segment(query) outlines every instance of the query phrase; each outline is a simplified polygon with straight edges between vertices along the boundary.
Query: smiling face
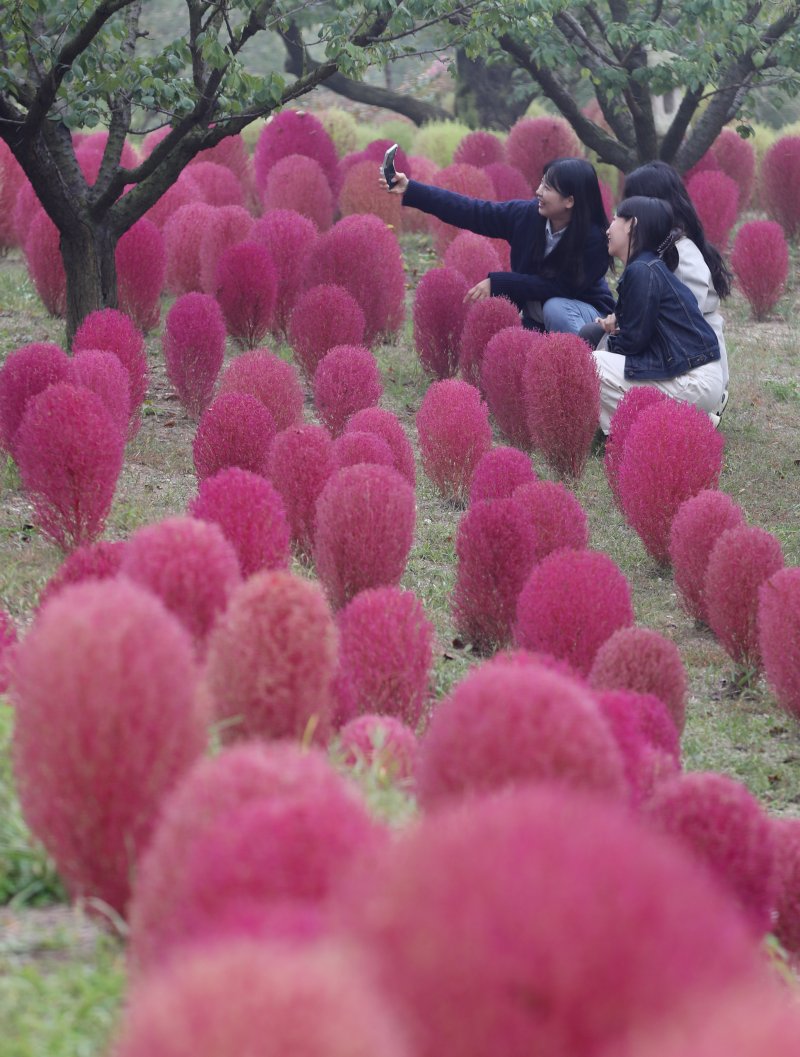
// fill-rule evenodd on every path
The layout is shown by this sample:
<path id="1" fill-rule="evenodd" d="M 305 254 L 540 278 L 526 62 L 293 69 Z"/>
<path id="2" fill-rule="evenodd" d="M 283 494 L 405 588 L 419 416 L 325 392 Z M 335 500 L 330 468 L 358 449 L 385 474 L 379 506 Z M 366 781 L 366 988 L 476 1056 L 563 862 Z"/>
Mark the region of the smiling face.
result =
<path id="1" fill-rule="evenodd" d="M 536 192 L 539 203 L 539 214 L 549 220 L 553 231 L 561 230 L 569 223 L 574 205 L 574 197 L 562 195 L 543 178 Z"/>
<path id="2" fill-rule="evenodd" d="M 626 263 L 629 255 L 632 229 L 635 223 L 635 217 L 621 217 L 615 215 L 610 224 L 607 231 L 609 253 Z"/>

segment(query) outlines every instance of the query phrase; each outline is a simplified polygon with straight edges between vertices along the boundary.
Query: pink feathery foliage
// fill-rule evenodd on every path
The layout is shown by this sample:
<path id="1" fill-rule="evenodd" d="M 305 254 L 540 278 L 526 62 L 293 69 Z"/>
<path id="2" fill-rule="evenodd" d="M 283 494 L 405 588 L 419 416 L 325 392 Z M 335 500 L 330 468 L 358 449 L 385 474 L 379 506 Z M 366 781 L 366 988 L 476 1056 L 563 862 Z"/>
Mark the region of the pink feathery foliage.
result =
<path id="1" fill-rule="evenodd" d="M 386 150 L 395 143 L 393 139 L 379 138 L 370 142 L 362 151 L 358 152 L 361 156 L 359 160 L 369 160 L 375 163 L 382 163 Z M 416 168 L 401 146 L 395 155 L 395 168 L 411 177 L 419 179 Z M 376 170 L 373 169 L 373 176 Z"/>
<path id="2" fill-rule="evenodd" d="M 7 612 L 0 608 L 0 695 L 5 694 L 9 688 L 11 676 L 11 661 L 18 639 L 16 628 L 13 621 Z"/>
<path id="3" fill-rule="evenodd" d="M 163 232 L 168 221 L 181 208 L 196 202 L 202 202 L 202 198 L 198 187 L 187 167 L 180 175 L 174 184 L 172 184 L 146 212 L 144 216 L 158 227 Z"/>
<path id="4" fill-rule="evenodd" d="M 461 271 L 445 267 L 427 271 L 416 288 L 413 307 L 414 343 L 420 361 L 425 371 L 439 379 L 451 377 L 457 372 L 462 331 L 467 314 L 467 305 L 463 302 L 469 286 Z"/>
<path id="5" fill-rule="evenodd" d="M 766 152 L 761 162 L 759 174 L 759 186 L 767 214 L 781 225 L 788 239 L 794 239 L 800 230 L 800 197 L 795 193 L 800 179 L 800 136 L 786 136 L 779 139 Z"/>
<path id="6" fill-rule="evenodd" d="M 499 256 L 491 240 L 469 231 L 463 231 L 452 240 L 445 253 L 443 263 L 445 267 L 454 269 L 462 274 L 470 287 L 485 279 L 490 272 L 497 272 L 502 270 Z"/>
<path id="7" fill-rule="evenodd" d="M 214 207 L 226 207 L 235 206 L 244 208 L 245 202 L 245 192 L 241 182 L 238 177 L 229 167 L 210 161 L 200 161 L 196 159 L 191 168 L 191 176 L 196 183 L 204 201 Z"/>
<path id="8" fill-rule="evenodd" d="M 538 480 L 537 476 L 529 457 L 523 452 L 515 448 L 496 446 L 483 455 L 475 468 L 469 490 L 469 502 L 474 503 L 482 500 L 505 499 L 511 498 L 519 486 Z"/>
<path id="9" fill-rule="evenodd" d="M 162 230 L 166 255 L 166 267 L 165 286 L 168 292 L 179 295 L 189 292 L 203 292 L 201 273 L 203 239 L 215 213 L 215 207 L 195 199 L 175 209 L 163 223 Z"/>
<path id="10" fill-rule="evenodd" d="M 344 217 L 329 231 L 321 235 L 306 275 L 306 287 L 334 283 L 344 287 L 357 301 L 365 316 L 365 342 L 369 345 L 396 334 L 404 320 L 405 278 L 402 255 L 397 237 L 378 217 L 363 214 Z"/>
<path id="11" fill-rule="evenodd" d="M 123 436 L 127 434 L 130 418 L 130 393 L 129 376 L 123 364 L 111 351 L 80 348 L 70 362 L 66 381 L 73 385 L 82 386 L 93 391 L 100 397 Z"/>
<path id="12" fill-rule="evenodd" d="M 224 611 L 231 594 L 242 578 L 236 551 L 217 524 L 192 517 L 173 517 L 137 529 L 129 539 L 122 557 L 120 574 L 159 597 L 166 609 L 174 615 L 188 631 L 200 651 L 216 621 Z"/>
<path id="13" fill-rule="evenodd" d="M 785 949 L 796 958 L 800 953 L 800 818 L 775 818 L 771 821 L 775 846 L 775 859 L 777 882 L 777 890 L 775 904 L 777 915 L 774 930 L 775 935 Z"/>
<path id="14" fill-rule="evenodd" d="M 260 348 L 247 351 L 236 356 L 229 362 L 220 379 L 219 393 L 232 392 L 245 393 L 254 397 L 265 406 L 272 416 L 278 431 L 303 422 L 304 393 L 296 369 L 267 348 Z"/>
<path id="15" fill-rule="evenodd" d="M 272 484 L 263 477 L 237 467 L 229 467 L 201 481 L 197 496 L 188 507 L 192 517 L 217 524 L 237 554 L 242 575 L 246 578 L 263 569 L 287 569 L 290 558 L 290 530 L 282 499 Z"/>
<path id="16" fill-rule="evenodd" d="M 125 435 L 99 396 L 88 389 L 63 382 L 52 385 L 29 401 L 14 440 L 14 451 L 23 487 L 33 504 L 37 523 L 41 531 L 64 551 L 92 542 L 102 533 L 112 502 L 124 455 Z"/>
<path id="17" fill-rule="evenodd" d="M 618 478 L 628 434 L 632 425 L 642 411 L 653 404 L 670 399 L 662 391 L 653 386 L 642 385 L 631 388 L 624 394 L 611 418 L 609 432 L 605 448 L 604 463 L 605 474 L 615 500 L 619 503 Z"/>
<path id="18" fill-rule="evenodd" d="M 468 164 L 480 168 L 485 168 L 489 164 L 505 162 L 505 146 L 498 136 L 490 132 L 480 130 L 471 132 L 464 136 L 456 148 L 453 157 L 454 164 Z"/>
<path id="19" fill-rule="evenodd" d="M 344 287 L 330 283 L 311 287 L 298 297 L 291 314 L 288 332 L 288 339 L 298 363 L 306 378 L 313 379 L 317 366 L 331 348 L 341 345 L 360 345 L 364 340 L 366 323 L 364 313 L 356 300 Z"/>
<path id="20" fill-rule="evenodd" d="M 611 187 L 604 180 L 598 180 L 603 206 L 607 217 L 613 217 L 616 197 Z"/>
<path id="21" fill-rule="evenodd" d="M 225 721 L 223 737 L 227 742 L 254 737 L 273 739 L 300 738 L 312 734 L 323 742 L 328 731 L 333 702 L 331 691 L 336 667 L 338 638 L 333 618 L 320 586 L 281 570 L 257 572 L 235 590 L 208 640 L 206 682 L 219 719 Z"/>
<path id="22" fill-rule="evenodd" d="M 393 454 L 394 466 L 409 482 L 414 487 L 416 482 L 416 471 L 413 448 L 407 435 L 399 419 L 394 413 L 380 407 L 368 407 L 357 412 L 349 418 L 344 430 L 344 434 L 354 431 L 374 433 L 386 442 Z"/>
<path id="23" fill-rule="evenodd" d="M 531 347 L 523 373 L 523 383 L 528 427 L 533 447 L 538 450 L 558 474 L 575 479 L 582 475 L 598 425 L 600 410 L 600 383 L 593 355 L 586 342 L 574 334 L 551 332 Z"/>
<path id="24" fill-rule="evenodd" d="M 374 713 L 394 717 L 416 728 L 427 704 L 433 660 L 434 629 L 415 593 L 393 586 L 362 590 L 353 597 L 337 616 L 340 639 L 340 667 L 352 690 L 355 714 Z"/>
<path id="25" fill-rule="evenodd" d="M 792 567 L 778 570 L 759 588 L 759 601 L 757 617 L 759 647 L 767 681 L 781 707 L 790 713 L 800 717 L 800 568 Z"/>
<path id="26" fill-rule="evenodd" d="M 459 358 L 459 370 L 464 379 L 472 385 L 479 386 L 483 356 L 488 342 L 499 332 L 515 326 L 522 328 L 519 311 L 506 297 L 490 297 L 473 303 L 468 307 L 461 335 Z"/>
<path id="27" fill-rule="evenodd" d="M 402 200 L 400 196 L 390 195 L 380 186 L 376 177 L 378 167 L 374 160 L 364 159 L 348 167 L 339 197 L 339 211 L 342 216 L 361 213 L 377 215 L 387 226 L 399 232 L 401 224 Z M 396 158 L 395 163 L 398 171 L 404 172 Z"/>
<path id="28" fill-rule="evenodd" d="M 506 153 L 507 161 L 522 172 L 532 188 L 538 187 L 543 175 L 545 165 L 558 158 L 582 155 L 582 151 L 575 134 L 567 122 L 563 118 L 549 117 L 521 118 L 511 128 L 506 143 Z"/>
<path id="29" fill-rule="evenodd" d="M 106 308 L 91 313 L 84 318 L 73 339 L 73 353 L 83 348 L 100 349 L 112 352 L 119 358 L 129 375 L 131 414 L 128 437 L 134 437 L 141 425 L 140 411 L 146 397 L 149 381 L 149 372 L 145 349 L 144 337 L 132 320 L 120 310 Z"/>
<path id="30" fill-rule="evenodd" d="M 308 261 L 315 248 L 318 236 L 316 226 L 309 218 L 291 209 L 273 209 L 255 223 L 249 238 L 266 248 L 275 264 L 278 282 L 275 308 L 271 326 L 272 332 L 276 337 L 287 338 L 290 319 L 303 287 Z"/>
<path id="31" fill-rule="evenodd" d="M 193 173 L 195 165 L 210 161 L 226 167 L 237 177 L 245 195 L 245 203 L 249 208 L 257 206 L 257 196 L 255 190 L 255 177 L 252 159 L 247 146 L 241 134 L 227 136 L 213 147 L 199 152 L 188 164 L 187 168 Z"/>
<path id="32" fill-rule="evenodd" d="M 214 475 L 220 470 L 234 466 L 266 477 L 271 444 L 276 434 L 275 423 L 269 411 L 254 397 L 247 394 L 231 392 L 219 395 L 201 416 L 193 443 L 193 459 L 198 481 Z"/>
<path id="33" fill-rule="evenodd" d="M 679 774 L 681 769 L 679 735 L 673 720 L 662 701 L 652 695 L 617 690 L 603 692 L 597 695 L 598 707 L 615 738 L 623 759 L 626 777 L 630 786 L 631 802 L 637 808 L 649 799 L 660 783 Z"/>
<path id="34" fill-rule="evenodd" d="M 167 375 L 181 403 L 191 418 L 197 419 L 212 402 L 216 382 L 224 359 L 226 336 L 225 321 L 219 304 L 213 296 L 192 291 L 177 298 L 167 314 L 162 343 Z"/>
<path id="35" fill-rule="evenodd" d="M 751 143 L 737 134 L 733 129 L 725 128 L 720 133 L 713 145 L 714 156 L 721 170 L 736 182 L 739 190 L 739 202 L 740 210 L 746 209 L 749 205 L 755 183 L 756 161 L 755 149 Z"/>
<path id="36" fill-rule="evenodd" d="M 639 627 L 624 627 L 613 633 L 600 648 L 595 657 L 589 676 L 590 685 L 596 690 L 628 690 L 641 694 L 650 694 L 662 701 L 669 711 L 678 730 L 682 731 L 684 726 L 687 694 L 687 677 L 679 651 L 673 642 L 651 629 Z"/>
<path id="37" fill-rule="evenodd" d="M 51 385 L 67 380 L 71 366 L 70 359 L 61 347 L 52 343 L 32 343 L 13 350 L 0 368 L 0 445 L 13 455 L 14 438 L 22 419 L 28 401 Z"/>
<path id="38" fill-rule="evenodd" d="M 722 470 L 725 439 L 714 427 L 707 414 L 693 405 L 668 399 L 657 402 L 641 411 L 629 429 L 618 474 L 619 501 L 625 518 L 639 535 L 648 553 L 658 562 L 665 563 L 669 560 L 669 534 L 672 521 L 682 503 L 703 490 L 716 488 Z"/>
<path id="39" fill-rule="evenodd" d="M 420 1057 L 482 1057 L 491 1052 L 510 1057 L 592 1057 L 617 1053 L 637 1029 L 670 1020 L 733 984 L 751 981 L 757 972 L 758 945 L 737 911 L 696 863 L 639 824 L 629 812 L 607 798 L 561 788 L 530 786 L 449 806 L 430 815 L 386 845 L 370 869 L 353 876 L 341 899 L 342 926 L 369 950 L 379 986 L 391 994 Z M 503 749 L 516 741 L 514 731 L 503 744 Z"/>
<path id="40" fill-rule="evenodd" d="M 436 173 L 432 180 L 433 185 L 469 197 L 484 200 L 494 200 L 494 188 L 491 178 L 482 169 L 470 164 L 459 163 L 447 166 Z M 433 216 L 429 216 L 429 227 L 438 256 L 443 257 L 448 246 L 460 233 L 460 229 Z"/>
<path id="41" fill-rule="evenodd" d="M 521 507 L 534 530 L 537 562 L 556 550 L 567 547 L 577 551 L 585 549 L 589 542 L 589 527 L 586 513 L 576 497 L 563 484 L 546 480 L 536 480 L 518 486 L 513 495 L 514 502 Z"/>
<path id="42" fill-rule="evenodd" d="M 535 530 L 528 520 L 523 509 L 510 498 L 497 498 L 474 501 L 471 496 L 471 505 L 459 522 L 456 539 L 456 577 L 451 600 L 451 607 L 454 623 L 459 635 L 480 652 L 488 652 L 510 645 L 518 597 L 535 561 Z"/>
<path id="43" fill-rule="evenodd" d="M 731 263 L 738 285 L 749 302 L 754 320 L 763 320 L 783 294 L 788 273 L 789 261 L 788 245 L 780 224 L 774 221 L 763 220 L 745 222 L 738 231 L 731 255 Z"/>
<path id="44" fill-rule="evenodd" d="M 378 464 L 395 468 L 395 461 L 391 450 L 385 440 L 376 434 L 363 431 L 348 431 L 341 434 L 334 439 L 332 450 L 334 466 L 337 470 L 349 466 L 365 463 Z"/>
<path id="45" fill-rule="evenodd" d="M 163 798 L 206 747 L 206 715 L 195 692 L 197 677 L 190 638 L 175 618 L 150 593 L 124 581 L 108 581 L 71 585 L 46 604 L 17 650 L 13 692 L 15 705 L 14 763 L 20 800 L 27 823 L 49 851 L 72 896 L 100 898 L 122 916 L 126 913 L 132 874 L 151 835 Z"/>
<path id="46" fill-rule="evenodd" d="M 531 349 L 542 336 L 515 324 L 499 331 L 490 338 L 485 347 L 480 366 L 480 388 L 486 399 L 490 411 L 502 432 L 512 444 L 524 450 L 531 449 L 531 440 L 527 420 L 523 381 L 525 365 Z"/>
<path id="47" fill-rule="evenodd" d="M 317 573 L 335 609 L 339 609 L 361 591 L 370 588 L 397 585 L 402 577 L 413 541 L 415 521 L 415 497 L 413 488 L 401 474 L 389 467 L 371 464 L 359 464 L 336 471 L 323 488 L 316 505 L 316 522 L 313 551 Z"/>
<path id="48" fill-rule="evenodd" d="M 669 546 L 669 559 L 672 564 L 675 583 L 684 607 L 695 620 L 708 624 L 708 617 L 705 593 L 705 576 L 710 553 L 720 536 L 725 530 L 743 525 L 745 521 L 743 512 L 737 503 L 725 493 L 715 489 L 707 489 L 688 499 L 679 507 L 670 527 Z"/>
<path id="49" fill-rule="evenodd" d="M 484 170 L 491 179 L 494 191 L 494 198 L 498 201 L 507 201 L 521 199 L 529 199 L 531 195 L 531 187 L 529 182 L 519 169 L 504 162 L 496 162 L 485 165 Z"/>
<path id="50" fill-rule="evenodd" d="M 431 183 L 439 168 L 430 158 L 419 156 L 410 156 L 409 161 L 409 169 L 407 174 L 424 183 Z M 407 232 L 414 232 L 427 234 L 429 230 L 428 221 L 428 214 L 411 207 L 404 207 L 401 214 L 402 231 Z"/>
<path id="51" fill-rule="evenodd" d="M 685 186 L 696 175 L 707 172 L 717 172 L 721 171 L 712 146 L 702 155 L 698 161 L 683 174 L 683 179 Z"/>
<path id="52" fill-rule="evenodd" d="M 12 227 L 15 234 L 16 244 L 24 249 L 33 219 L 45 211 L 30 181 L 26 177 L 18 188 L 13 207 Z"/>
<path id="53" fill-rule="evenodd" d="M 776 893 L 775 845 L 770 819 L 744 784 L 722 774 L 694 772 L 682 775 L 659 785 L 645 808 L 645 817 L 655 829 L 674 838 L 693 854 L 734 897 L 754 929 L 762 935 L 770 929 L 772 907 Z"/>
<path id="54" fill-rule="evenodd" d="M 55 224 L 42 209 L 36 215 L 31 222 L 24 246 L 28 270 L 39 297 L 50 315 L 62 319 L 66 313 L 66 275 L 60 249 L 60 234 Z"/>
<path id="55" fill-rule="evenodd" d="M 363 346 L 341 345 L 330 349 L 321 360 L 314 375 L 313 386 L 314 403 L 321 420 L 335 437 L 342 432 L 349 418 L 358 411 L 377 404 L 383 393 L 382 381 L 376 359 L 369 349 Z"/>
<path id="56" fill-rule="evenodd" d="M 622 572 L 608 555 L 596 551 L 561 549 L 551 553 L 534 567 L 519 596 L 515 637 L 516 644 L 530 650 L 548 652 L 568 662 L 582 675 L 588 675 L 598 650 L 616 630 L 634 624 L 630 586 Z"/>
<path id="57" fill-rule="evenodd" d="M 18 244 L 17 236 L 14 225 L 14 212 L 17 196 L 20 188 L 27 179 L 24 171 L 3 139 L 0 143 L 0 254 L 4 254 L 8 249 Z"/>
<path id="58" fill-rule="evenodd" d="M 216 208 L 209 216 L 202 236 L 199 250 L 200 264 L 199 274 L 200 280 L 200 288 L 204 293 L 214 295 L 216 287 L 216 271 L 219 259 L 225 250 L 239 243 L 250 239 L 254 224 L 253 216 L 243 207 L 236 204 Z"/>
<path id="59" fill-rule="evenodd" d="M 307 424 L 290 428 L 277 434 L 270 450 L 267 475 L 282 498 L 290 527 L 292 541 L 301 555 L 310 556 L 313 544 L 316 501 L 334 470 L 331 437 L 327 430 L 317 425 Z"/>
<path id="60" fill-rule="evenodd" d="M 475 467 L 492 446 L 492 437 L 487 408 L 476 388 L 459 379 L 446 379 L 432 384 L 427 390 L 416 416 L 419 444 L 424 471 L 444 496 L 461 503 L 466 501 Z"/>
<path id="61" fill-rule="evenodd" d="M 218 260 L 215 279 L 215 295 L 222 309 L 228 333 L 247 349 L 252 349 L 262 340 L 271 326 L 276 303 L 278 281 L 276 268 L 268 251 L 258 243 L 245 241 L 225 249 Z"/>
<path id="62" fill-rule="evenodd" d="M 687 190 L 705 230 L 708 240 L 724 250 L 727 246 L 730 233 L 736 221 L 739 210 L 739 189 L 735 180 L 720 171 L 707 171 L 695 175 L 688 181 Z"/>
<path id="63" fill-rule="evenodd" d="M 269 175 L 277 163 L 289 156 L 301 155 L 316 161 L 323 171 L 333 197 L 337 197 L 340 189 L 339 159 L 333 141 L 318 118 L 308 112 L 285 110 L 272 118 L 264 127 L 255 148 L 253 161 L 258 189 L 263 193 Z"/>
<path id="64" fill-rule="evenodd" d="M 421 741 L 416 790 L 421 804 L 426 811 L 453 797 L 485 794 L 505 787 L 534 782 L 551 782 L 596 793 L 624 797 L 626 790 L 622 756 L 591 694 L 573 679 L 550 670 L 532 660 L 513 665 L 504 660 L 481 665 L 462 679 L 435 709 L 428 728 Z"/>
<path id="65" fill-rule="evenodd" d="M 392 716 L 372 713 L 359 716 L 346 723 L 341 729 L 339 745 L 344 765 L 350 767 L 361 765 L 371 769 L 377 768 L 393 782 L 408 782 L 412 780 L 417 766 L 418 746 L 417 737 L 411 728 Z"/>
<path id="66" fill-rule="evenodd" d="M 335 201 L 324 171 L 314 159 L 303 155 L 293 154 L 277 162 L 268 173 L 261 197 L 263 209 L 266 214 L 275 209 L 295 211 L 313 222 L 320 232 L 326 232 L 333 225 Z"/>
<path id="67" fill-rule="evenodd" d="M 89 581 L 99 581 L 113 579 L 117 576 L 126 544 L 122 541 L 111 542 L 101 540 L 95 543 L 78 547 L 68 555 L 45 585 L 38 600 L 38 608 L 43 606 L 68 586 Z"/>
<path id="68" fill-rule="evenodd" d="M 165 284 L 166 270 L 166 253 L 162 232 L 148 217 L 143 217 L 120 237 L 116 250 L 116 260 L 118 303 L 121 310 L 130 317 L 138 328 L 146 333 L 155 328 L 160 320 L 160 296 Z"/>
<path id="69" fill-rule="evenodd" d="M 759 588 L 775 573 L 785 566 L 780 542 L 774 535 L 756 526 L 741 525 L 724 530 L 710 550 L 704 582 L 704 592 L 709 626 L 725 650 L 739 666 L 760 670 L 762 663 L 759 646 L 758 623 Z"/>

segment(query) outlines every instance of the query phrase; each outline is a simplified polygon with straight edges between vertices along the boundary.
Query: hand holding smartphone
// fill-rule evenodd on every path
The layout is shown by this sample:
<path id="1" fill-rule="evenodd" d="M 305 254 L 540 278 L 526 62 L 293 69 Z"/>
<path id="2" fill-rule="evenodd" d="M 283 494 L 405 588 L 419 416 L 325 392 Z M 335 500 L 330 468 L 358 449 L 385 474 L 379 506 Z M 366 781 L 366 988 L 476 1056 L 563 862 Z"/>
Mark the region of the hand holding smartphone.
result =
<path id="1" fill-rule="evenodd" d="M 395 143 L 386 150 L 382 166 L 382 172 L 387 184 L 390 189 L 397 183 L 396 174 L 394 163 L 395 156 L 399 145 Z"/>

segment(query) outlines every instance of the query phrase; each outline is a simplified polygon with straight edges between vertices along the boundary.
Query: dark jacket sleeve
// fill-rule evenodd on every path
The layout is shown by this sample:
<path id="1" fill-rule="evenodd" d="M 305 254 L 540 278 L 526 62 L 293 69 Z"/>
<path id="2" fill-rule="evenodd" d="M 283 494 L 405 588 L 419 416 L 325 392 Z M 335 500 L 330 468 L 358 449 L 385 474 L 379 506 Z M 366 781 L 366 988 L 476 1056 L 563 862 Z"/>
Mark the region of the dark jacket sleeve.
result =
<path id="1" fill-rule="evenodd" d="M 634 262 L 625 269 L 621 283 L 623 287 L 618 308 L 617 321 L 620 331 L 609 338 L 609 347 L 613 352 L 627 356 L 640 354 L 650 347 L 655 330 L 659 312 L 660 296 L 659 278 L 653 269 L 640 262 Z"/>
<path id="2" fill-rule="evenodd" d="M 607 273 L 609 261 L 606 235 L 597 228 L 593 228 L 584 248 L 583 261 L 583 282 L 580 286 L 573 283 L 563 274 L 548 277 L 509 272 L 490 272 L 491 291 L 494 296 L 505 296 L 522 307 L 530 300 L 543 302 L 553 297 L 587 300 L 589 291 L 596 291 L 597 285 Z"/>
<path id="3" fill-rule="evenodd" d="M 449 224 L 485 236 L 510 240 L 513 234 L 515 219 L 515 208 L 521 203 L 513 202 L 494 202 L 467 197 L 444 189 L 410 180 L 403 197 L 403 205 L 413 207 L 430 214 Z"/>

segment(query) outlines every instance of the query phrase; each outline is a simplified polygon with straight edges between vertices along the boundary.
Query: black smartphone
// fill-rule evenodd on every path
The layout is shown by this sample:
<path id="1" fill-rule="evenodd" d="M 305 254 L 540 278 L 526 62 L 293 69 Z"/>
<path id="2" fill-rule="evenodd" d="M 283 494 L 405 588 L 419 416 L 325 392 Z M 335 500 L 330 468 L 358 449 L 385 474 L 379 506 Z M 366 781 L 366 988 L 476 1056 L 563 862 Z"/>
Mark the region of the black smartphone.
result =
<path id="1" fill-rule="evenodd" d="M 399 145 L 395 143 L 387 149 L 384 158 L 382 168 L 383 174 L 389 188 L 393 187 L 397 181 L 394 163 L 395 156 Z"/>

